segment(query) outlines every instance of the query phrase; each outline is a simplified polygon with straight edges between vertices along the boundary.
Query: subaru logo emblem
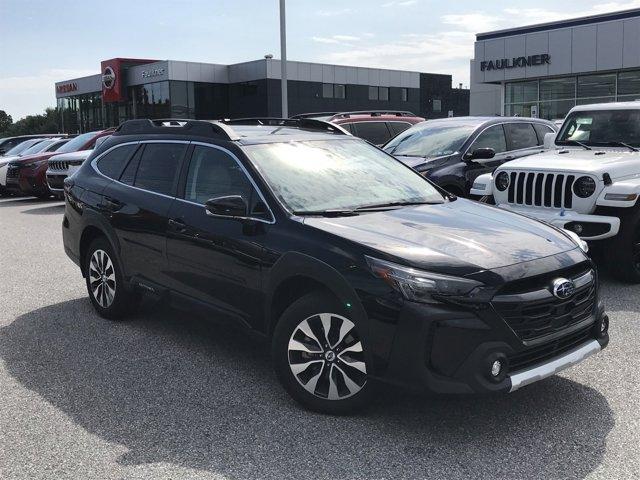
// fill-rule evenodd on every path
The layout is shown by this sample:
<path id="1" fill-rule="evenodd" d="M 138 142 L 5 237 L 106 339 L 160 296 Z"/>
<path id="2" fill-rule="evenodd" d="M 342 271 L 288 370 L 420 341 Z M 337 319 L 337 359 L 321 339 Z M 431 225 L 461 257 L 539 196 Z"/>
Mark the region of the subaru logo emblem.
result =
<path id="1" fill-rule="evenodd" d="M 553 281 L 553 295 L 560 299 L 567 299 L 571 297 L 575 292 L 575 287 L 574 282 L 565 278 L 559 278 Z"/>

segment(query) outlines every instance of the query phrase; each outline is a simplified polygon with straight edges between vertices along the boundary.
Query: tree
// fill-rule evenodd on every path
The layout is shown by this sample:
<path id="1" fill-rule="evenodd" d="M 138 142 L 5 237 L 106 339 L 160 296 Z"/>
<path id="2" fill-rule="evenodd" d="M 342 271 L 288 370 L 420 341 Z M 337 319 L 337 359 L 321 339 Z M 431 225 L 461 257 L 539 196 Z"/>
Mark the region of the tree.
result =
<path id="1" fill-rule="evenodd" d="M 52 108 L 47 108 L 43 114 L 33 115 L 29 115 L 11 124 L 5 131 L 1 133 L 4 136 L 12 136 L 46 133 L 56 133 L 60 131 L 59 124 L 59 115 L 57 110 Z"/>
<path id="2" fill-rule="evenodd" d="M 13 120 L 11 116 L 7 114 L 4 110 L 0 110 L 0 134 L 1 134 L 7 130 L 13 124 Z"/>

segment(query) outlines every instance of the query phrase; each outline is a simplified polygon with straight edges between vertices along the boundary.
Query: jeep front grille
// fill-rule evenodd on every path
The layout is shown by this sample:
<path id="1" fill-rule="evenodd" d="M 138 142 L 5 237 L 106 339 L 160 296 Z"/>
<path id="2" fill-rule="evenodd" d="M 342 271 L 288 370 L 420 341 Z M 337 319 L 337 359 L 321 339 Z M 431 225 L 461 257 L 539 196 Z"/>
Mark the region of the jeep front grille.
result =
<path id="1" fill-rule="evenodd" d="M 69 164 L 69 162 L 62 160 L 50 160 L 49 163 L 49 168 L 52 170 L 60 171 L 64 171 L 68 170 Z"/>
<path id="2" fill-rule="evenodd" d="M 510 180 L 508 191 L 508 204 L 525 205 L 552 208 L 572 208 L 572 204 L 573 196 L 572 189 L 575 179 L 575 175 L 568 175 L 551 173 L 533 172 L 514 172 L 509 172 Z"/>

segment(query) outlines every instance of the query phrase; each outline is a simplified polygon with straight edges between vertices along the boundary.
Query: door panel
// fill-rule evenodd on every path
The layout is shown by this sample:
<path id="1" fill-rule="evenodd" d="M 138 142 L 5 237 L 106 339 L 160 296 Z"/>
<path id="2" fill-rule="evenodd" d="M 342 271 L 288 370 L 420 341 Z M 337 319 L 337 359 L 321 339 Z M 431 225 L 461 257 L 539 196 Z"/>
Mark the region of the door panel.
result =
<path id="1" fill-rule="evenodd" d="M 121 181 L 113 182 L 104 190 L 102 208 L 109 217 L 119 240 L 125 275 L 130 276 L 136 275 L 161 285 L 166 285 L 166 230 L 169 210 L 174 201 L 173 195 L 181 162 L 187 147 L 187 143 L 149 143 L 137 152 L 128 165 L 137 165 L 132 174 L 131 168 L 127 167 L 121 177 Z"/>
<path id="2" fill-rule="evenodd" d="M 263 244 L 271 226 L 263 215 L 265 207 L 255 188 L 236 159 L 224 151 L 215 148 L 195 145 L 189 165 L 182 199 L 177 199 L 170 209 L 167 236 L 167 251 L 171 288 L 179 292 L 214 306 L 233 317 L 249 322 L 261 317 L 261 266 L 264 253 Z M 247 215 L 257 219 L 236 219 L 210 216 L 203 205 L 208 199 L 228 195 L 240 195 L 247 200 L 249 208 Z"/>
<path id="3" fill-rule="evenodd" d="M 512 159 L 510 154 L 507 150 L 507 142 L 505 132 L 502 124 L 490 126 L 480 133 L 473 142 L 466 152 L 470 153 L 479 148 L 492 148 L 496 154 L 492 159 L 479 159 L 468 162 L 465 174 L 467 187 L 470 187 L 478 176 L 485 173 L 489 173 L 506 161 Z"/>

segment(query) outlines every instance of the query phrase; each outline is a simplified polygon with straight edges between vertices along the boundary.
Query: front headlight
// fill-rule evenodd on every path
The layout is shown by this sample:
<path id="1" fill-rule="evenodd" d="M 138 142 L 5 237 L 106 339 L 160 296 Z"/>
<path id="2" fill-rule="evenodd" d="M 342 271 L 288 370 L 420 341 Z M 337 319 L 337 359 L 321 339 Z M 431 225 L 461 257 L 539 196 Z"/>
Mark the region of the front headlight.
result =
<path id="1" fill-rule="evenodd" d="M 496 176 L 495 183 L 496 188 L 501 192 L 506 190 L 509 186 L 510 180 L 509 175 L 507 172 L 503 171 Z"/>
<path id="2" fill-rule="evenodd" d="M 572 231 L 567 229 L 563 229 L 564 233 L 565 233 L 580 247 L 583 252 L 588 253 L 589 249 L 587 242 L 580 238 L 576 233 Z"/>
<path id="3" fill-rule="evenodd" d="M 467 296 L 475 289 L 483 285 L 482 283 L 472 280 L 419 270 L 366 256 L 366 260 L 373 273 L 403 295 L 406 300 L 423 303 L 438 303 L 438 297 L 456 297 Z"/>
<path id="4" fill-rule="evenodd" d="M 596 182 L 591 177 L 583 176 L 578 178 L 574 184 L 573 190 L 576 195 L 581 198 L 587 198 L 594 194 L 596 190 Z"/>

